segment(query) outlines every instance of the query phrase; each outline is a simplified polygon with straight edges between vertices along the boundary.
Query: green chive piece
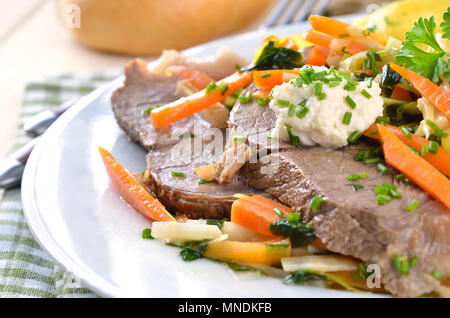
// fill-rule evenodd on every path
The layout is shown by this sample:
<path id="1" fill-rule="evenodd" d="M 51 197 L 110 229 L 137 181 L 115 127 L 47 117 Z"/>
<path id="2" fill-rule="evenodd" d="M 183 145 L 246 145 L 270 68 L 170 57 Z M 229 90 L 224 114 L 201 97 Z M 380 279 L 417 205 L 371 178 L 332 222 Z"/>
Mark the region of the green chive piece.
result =
<path id="1" fill-rule="evenodd" d="M 416 199 L 413 199 L 405 208 L 405 209 L 407 212 L 411 212 L 416 208 L 418 207 L 419 203 L 420 202 Z"/>
<path id="2" fill-rule="evenodd" d="M 262 75 L 261 74 L 261 78 L 267 78 L 271 76 L 271 73 L 266 73 Z"/>
<path id="3" fill-rule="evenodd" d="M 352 116 L 352 113 L 351 112 L 347 112 L 344 114 L 343 121 L 342 120 L 343 124 L 348 125 L 350 124 Z"/>
<path id="4" fill-rule="evenodd" d="M 370 77 L 369 80 L 368 88 L 372 88 L 373 78 L 374 77 Z"/>
<path id="5" fill-rule="evenodd" d="M 405 127 L 401 127 L 401 130 L 404 135 L 409 139 L 411 139 L 412 135 L 411 137 L 411 132 Z"/>
<path id="6" fill-rule="evenodd" d="M 201 178 L 198 182 L 199 185 L 210 183 L 213 181 L 209 181 L 202 179 Z"/>
<path id="7" fill-rule="evenodd" d="M 347 82 L 344 86 L 344 90 L 351 91 L 355 91 L 358 84 L 357 82 Z"/>
<path id="8" fill-rule="evenodd" d="M 370 92 L 369 94 L 364 88 L 361 92 L 362 95 L 368 99 L 369 99 L 373 96 L 371 94 L 370 96 Z"/>
<path id="9" fill-rule="evenodd" d="M 292 133 L 292 127 L 290 125 L 286 124 L 285 123 L 285 127 L 286 127 L 290 142 L 292 145 L 296 146 L 300 145 L 300 138 Z"/>
<path id="10" fill-rule="evenodd" d="M 340 85 L 340 81 L 329 81 L 327 84 L 330 88 L 335 87 Z"/>
<path id="11" fill-rule="evenodd" d="M 399 257 L 401 256 L 395 255 L 394 256 L 394 266 L 397 272 L 401 273 L 402 274 L 408 274 L 410 271 L 410 264 L 407 257 L 405 256 Z"/>
<path id="12" fill-rule="evenodd" d="M 250 93 L 246 96 L 239 96 L 238 101 L 240 102 L 238 103 L 244 104 L 252 102 L 253 98 L 253 94 L 251 93 Z"/>
<path id="13" fill-rule="evenodd" d="M 260 106 L 265 106 L 269 103 L 269 99 L 268 98 L 258 97 L 257 100 L 257 104 Z"/>
<path id="14" fill-rule="evenodd" d="M 419 257 L 415 256 L 411 259 L 410 264 L 410 266 L 411 268 L 415 266 L 418 260 L 418 258 Z"/>
<path id="15" fill-rule="evenodd" d="M 308 111 L 309 111 L 308 107 L 304 106 L 296 113 L 296 116 L 300 119 L 304 118 Z"/>
<path id="16" fill-rule="evenodd" d="M 290 104 L 288 112 L 288 116 L 290 117 L 294 116 L 296 109 L 296 105 L 292 104 Z"/>
<path id="17" fill-rule="evenodd" d="M 354 101 L 351 97 L 347 95 L 345 98 L 345 100 L 349 106 L 353 109 L 357 108 L 356 107 L 356 103 Z"/>
<path id="18" fill-rule="evenodd" d="M 315 211 L 318 210 L 318 209 L 321 204 L 323 200 L 324 199 L 319 196 L 315 196 L 311 202 L 310 207 L 311 209 Z"/>
<path id="19" fill-rule="evenodd" d="M 390 172 L 388 168 L 384 165 L 380 163 L 377 164 L 377 169 L 380 173 L 384 175 L 388 175 Z"/>
<path id="20" fill-rule="evenodd" d="M 424 156 L 428 154 L 429 152 L 429 145 L 425 144 L 424 146 L 423 144 L 421 151 L 421 155 Z"/>
<path id="21" fill-rule="evenodd" d="M 280 107 L 287 107 L 291 104 L 290 103 L 288 100 L 279 99 L 278 98 L 277 103 Z"/>
<path id="22" fill-rule="evenodd" d="M 284 214 L 280 209 L 276 208 L 274 208 L 274 212 L 277 216 L 282 217 L 284 216 Z"/>
<path id="23" fill-rule="evenodd" d="M 149 228 L 147 228 L 143 230 L 142 233 L 142 239 L 154 239 L 154 238 L 151 234 L 151 229 Z"/>
<path id="24" fill-rule="evenodd" d="M 380 159 L 378 158 L 370 158 L 372 159 L 368 159 L 364 160 L 364 163 L 367 165 L 371 165 L 379 163 Z"/>
<path id="25" fill-rule="evenodd" d="M 185 177 L 185 173 L 182 172 L 172 171 L 169 173 L 173 176 L 178 177 Z"/>
<path id="26" fill-rule="evenodd" d="M 356 181 L 361 179 L 361 176 L 357 174 L 353 174 L 349 175 L 346 179 L 346 180 L 351 181 Z"/>
<path id="27" fill-rule="evenodd" d="M 416 154 L 418 155 L 421 153 L 419 151 L 412 146 L 410 145 L 407 146 Z"/>
<path id="28" fill-rule="evenodd" d="M 217 89 L 217 84 L 214 82 L 210 82 L 207 86 L 205 92 L 207 94 L 208 94 L 214 90 Z"/>
<path id="29" fill-rule="evenodd" d="M 314 86 L 314 90 L 313 92 L 314 96 L 318 96 L 317 97 L 321 96 L 322 92 L 322 84 L 323 86 L 322 82 L 316 82 Z"/>
<path id="30" fill-rule="evenodd" d="M 431 128 L 434 130 L 435 135 L 439 138 L 447 137 L 448 135 L 448 133 L 447 133 L 440 129 L 440 128 L 437 124 L 432 121 L 428 119 L 427 121 L 426 119 L 426 124 Z"/>
<path id="31" fill-rule="evenodd" d="M 300 214 L 298 213 L 289 213 L 287 217 L 287 221 L 291 224 L 298 224 L 300 220 Z"/>
<path id="32" fill-rule="evenodd" d="M 232 139 L 233 141 L 238 142 L 242 142 L 246 140 L 246 137 L 244 136 L 233 136 Z"/>
<path id="33" fill-rule="evenodd" d="M 442 275 L 439 271 L 435 270 L 434 269 L 431 273 L 431 274 L 436 280 L 440 280 L 442 279 Z"/>
<path id="34" fill-rule="evenodd" d="M 350 185 L 352 186 L 352 190 L 355 191 L 355 192 L 364 188 L 364 186 L 355 184 Z"/>
<path id="35" fill-rule="evenodd" d="M 439 149 L 439 145 L 438 143 L 434 141 L 430 141 L 429 146 L 429 152 L 432 154 L 437 154 L 437 153 Z"/>
<path id="36" fill-rule="evenodd" d="M 350 144 L 357 144 L 359 140 L 363 133 L 357 130 L 353 132 L 352 132 L 348 138 L 347 137 L 347 142 Z"/>

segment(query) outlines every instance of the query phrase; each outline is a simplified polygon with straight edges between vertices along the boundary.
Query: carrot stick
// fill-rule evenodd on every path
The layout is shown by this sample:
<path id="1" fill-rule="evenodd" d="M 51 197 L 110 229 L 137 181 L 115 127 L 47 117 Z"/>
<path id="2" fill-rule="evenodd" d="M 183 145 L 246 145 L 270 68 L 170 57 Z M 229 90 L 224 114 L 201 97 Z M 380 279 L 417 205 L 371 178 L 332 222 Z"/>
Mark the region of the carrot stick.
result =
<path id="1" fill-rule="evenodd" d="M 236 73 L 228 77 L 221 81 L 224 85 L 229 85 L 225 91 L 219 88 L 207 93 L 203 90 L 187 97 L 181 98 L 178 100 L 153 110 L 150 117 L 152 125 L 157 129 L 164 127 L 172 123 L 190 116 L 204 109 L 209 108 L 240 89 L 248 85 L 252 82 L 253 78 L 252 72 L 246 72 L 242 73 Z"/>
<path id="2" fill-rule="evenodd" d="M 307 58 L 306 64 L 310 65 L 321 66 L 325 66 L 327 62 L 327 58 L 330 50 L 326 48 L 315 45 L 310 51 L 308 55 L 308 60 Z"/>
<path id="3" fill-rule="evenodd" d="M 323 47 L 329 48 L 332 40 L 333 38 L 327 34 L 319 32 L 312 30 L 308 30 L 310 31 L 306 31 L 303 35 L 303 38 L 307 41 Z"/>
<path id="4" fill-rule="evenodd" d="M 183 65 L 174 65 L 167 68 L 166 73 L 168 76 L 172 76 L 174 74 L 184 79 L 188 80 L 190 84 L 194 86 L 197 90 L 201 90 L 207 87 L 213 80 L 211 77 L 201 71 L 195 70 Z"/>
<path id="5" fill-rule="evenodd" d="M 396 85 L 393 90 L 391 95 L 390 98 L 395 99 L 407 101 L 411 101 L 412 100 L 411 95 L 409 91 Z"/>
<path id="6" fill-rule="evenodd" d="M 436 154 L 429 153 L 426 155 L 422 157 L 450 178 L 450 154 L 441 147 L 439 147 Z M 405 144 L 412 147 L 420 152 L 424 145 L 428 145 L 430 141 L 415 134 L 411 134 L 409 138 L 402 132 L 400 128 L 390 125 L 385 125 L 385 127 Z M 363 134 L 368 137 L 375 139 L 380 140 L 376 124 L 372 124 Z"/>
<path id="7" fill-rule="evenodd" d="M 268 89 L 261 89 L 254 93 L 253 95 L 256 97 L 265 98 L 269 98 L 270 94 L 272 90 L 271 88 L 266 88 Z"/>
<path id="8" fill-rule="evenodd" d="M 393 69 L 403 77 L 415 87 L 425 99 L 426 99 L 432 104 L 450 120 L 450 92 L 448 92 L 442 88 L 441 88 L 428 79 L 414 72 L 400 66 L 392 62 L 389 66 Z"/>
<path id="9" fill-rule="evenodd" d="M 292 49 L 297 51 L 298 50 L 298 46 L 296 44 L 291 38 L 286 38 L 281 44 L 280 42 L 280 47 L 282 47 Z"/>
<path id="10" fill-rule="evenodd" d="M 349 34 L 349 30 L 352 26 L 350 24 L 328 17 L 316 15 L 311 15 L 308 19 L 313 29 L 320 32 L 330 35 L 336 38 L 347 38 L 351 37 Z M 379 45 L 384 45 L 384 40 L 377 35 L 372 33 L 365 38 Z M 361 31 L 361 38 L 363 35 Z"/>
<path id="11" fill-rule="evenodd" d="M 299 71 L 300 70 L 266 70 L 264 71 L 255 71 L 253 77 L 255 84 L 258 88 L 266 88 L 270 89 L 277 85 L 281 85 L 284 81 L 283 80 L 283 76 L 285 73 L 290 74 L 298 75 Z"/>
<path id="12" fill-rule="evenodd" d="M 400 171 L 416 184 L 435 198 L 443 203 L 446 207 L 450 209 L 450 180 L 419 155 L 416 154 L 387 128 L 381 124 L 377 124 L 378 131 L 383 142 L 383 150 L 386 162 Z"/>
<path id="13" fill-rule="evenodd" d="M 177 222 L 173 217 L 158 200 L 151 195 L 117 160 L 106 150 L 99 146 L 99 151 L 105 166 L 108 175 L 114 188 L 125 202 L 127 203 L 135 210 L 151 221 L 160 221 Z"/>
<path id="14" fill-rule="evenodd" d="M 288 207 L 261 196 L 257 195 L 250 196 L 244 196 L 234 202 L 231 211 L 231 221 L 261 234 L 273 237 L 277 237 L 269 229 L 270 225 L 276 221 L 280 216 L 275 213 L 275 209 L 281 210 L 285 216 L 288 213 L 293 213 L 294 211 Z"/>

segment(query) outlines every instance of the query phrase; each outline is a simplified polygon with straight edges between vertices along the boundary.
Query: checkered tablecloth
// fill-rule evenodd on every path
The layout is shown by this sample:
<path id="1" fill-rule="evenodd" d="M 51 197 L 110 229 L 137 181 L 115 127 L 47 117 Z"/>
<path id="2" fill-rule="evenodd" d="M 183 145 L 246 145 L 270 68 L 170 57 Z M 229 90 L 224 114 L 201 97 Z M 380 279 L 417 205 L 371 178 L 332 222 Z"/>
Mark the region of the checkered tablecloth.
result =
<path id="1" fill-rule="evenodd" d="M 43 251 L 35 240 L 26 222 L 22 208 L 20 189 L 12 189 L 0 194 L 0 297 L 96 297 L 96 295 L 82 285 L 75 276 L 66 272 L 59 266 L 55 262 L 50 255 Z M 12 151 L 25 144 L 29 139 L 23 132 L 23 124 L 30 117 L 40 112 L 59 105 L 67 100 L 85 95 L 100 86 L 110 81 L 119 75 L 120 71 L 106 71 L 108 72 L 74 75 L 64 75 L 48 78 L 38 81 L 29 83 L 26 88 L 18 126 L 18 131 Z"/>

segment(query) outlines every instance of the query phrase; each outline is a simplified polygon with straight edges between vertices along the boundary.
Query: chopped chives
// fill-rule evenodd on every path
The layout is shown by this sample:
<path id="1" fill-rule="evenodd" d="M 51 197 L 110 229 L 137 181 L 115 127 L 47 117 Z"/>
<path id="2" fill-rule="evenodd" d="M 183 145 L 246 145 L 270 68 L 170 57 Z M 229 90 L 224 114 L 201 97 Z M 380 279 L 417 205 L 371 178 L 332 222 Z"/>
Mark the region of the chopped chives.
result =
<path id="1" fill-rule="evenodd" d="M 412 146 L 410 145 L 407 146 L 416 154 L 418 155 L 421 153 L 419 151 Z"/>
<path id="2" fill-rule="evenodd" d="M 380 173 L 384 175 L 388 175 L 389 173 L 389 169 L 384 165 L 380 163 L 377 164 L 377 169 Z"/>
<path id="3" fill-rule="evenodd" d="M 359 84 L 356 82 L 347 82 L 344 86 L 344 90 L 351 91 L 352 91 L 356 90 L 356 86 Z"/>
<path id="4" fill-rule="evenodd" d="M 373 96 L 371 94 L 370 96 L 370 92 L 369 94 L 364 88 L 361 92 L 362 95 L 368 99 L 369 99 Z"/>
<path id="5" fill-rule="evenodd" d="M 260 106 L 265 106 L 269 103 L 269 99 L 268 98 L 258 97 L 257 100 L 257 104 Z"/>
<path id="6" fill-rule="evenodd" d="M 279 99 L 278 98 L 277 103 L 280 107 L 287 107 L 291 104 L 290 103 L 288 100 Z"/>
<path id="7" fill-rule="evenodd" d="M 217 84 L 216 83 L 212 81 L 212 82 L 209 83 L 206 88 L 205 93 L 208 94 L 217 88 Z"/>
<path id="8" fill-rule="evenodd" d="M 350 124 L 352 116 L 352 113 L 351 112 L 347 112 L 344 114 L 343 121 L 342 120 L 343 124 L 348 125 Z"/>
<path id="9" fill-rule="evenodd" d="M 198 182 L 199 185 L 210 183 L 213 181 L 203 180 L 205 179 L 200 179 Z"/>
<path id="10" fill-rule="evenodd" d="M 228 90 L 229 86 L 229 84 L 227 83 L 221 83 L 220 86 L 221 92 L 223 96 Z"/>
<path id="11" fill-rule="evenodd" d="M 292 127 L 287 124 L 285 124 L 285 128 L 286 127 L 290 142 L 292 145 L 296 146 L 300 145 L 300 141 L 299 137 L 293 134 L 292 133 Z"/>
<path id="12" fill-rule="evenodd" d="M 370 77 L 369 80 L 368 88 L 372 88 L 373 81 L 373 77 Z"/>
<path id="13" fill-rule="evenodd" d="M 401 130 L 404 135 L 409 139 L 411 139 L 411 132 L 405 127 L 401 127 Z"/>
<path id="14" fill-rule="evenodd" d="M 435 270 L 434 269 L 431 273 L 433 277 L 437 280 L 441 280 L 442 279 L 442 275 L 439 271 Z"/>
<path id="15" fill-rule="evenodd" d="M 329 81 L 327 84 L 330 88 L 335 87 L 340 85 L 340 81 L 332 80 L 334 81 Z"/>
<path id="16" fill-rule="evenodd" d="M 355 184 L 352 184 L 352 190 L 356 192 L 357 191 L 364 188 L 364 186 Z"/>
<path id="17" fill-rule="evenodd" d="M 423 144 L 421 151 L 421 155 L 424 156 L 428 154 L 429 152 L 429 146 L 430 145 L 426 144 L 424 146 Z"/>
<path id="18" fill-rule="evenodd" d="M 417 199 L 413 199 L 405 208 L 405 209 L 407 212 L 411 212 L 419 205 L 419 201 Z"/>
<path id="19" fill-rule="evenodd" d="M 180 177 L 185 177 L 185 173 L 182 172 L 172 171 L 169 173 L 173 176 Z"/>
<path id="20" fill-rule="evenodd" d="M 362 178 L 361 175 L 356 174 L 353 174 L 349 175 L 346 179 L 346 180 L 351 181 L 356 181 L 361 179 Z"/>
<path id="21" fill-rule="evenodd" d="M 302 119 L 304 116 L 305 118 L 305 116 L 309 110 L 308 107 L 304 106 L 296 113 L 296 116 L 300 119 Z"/>
<path id="22" fill-rule="evenodd" d="M 261 74 L 261 78 L 267 78 L 271 76 L 271 73 L 266 73 L 262 75 Z"/>
<path id="23" fill-rule="evenodd" d="M 351 97 L 347 95 L 345 98 L 345 100 L 349 106 L 353 109 L 357 108 L 356 107 L 356 103 L 354 101 Z"/>
<path id="24" fill-rule="evenodd" d="M 151 229 L 149 228 L 147 228 L 143 230 L 142 233 L 142 239 L 154 239 L 154 238 L 151 234 Z"/>
<path id="25" fill-rule="evenodd" d="M 250 103 L 253 99 L 253 95 L 254 94 L 250 93 L 246 96 L 239 96 L 238 100 L 239 102 L 239 103 L 243 104 Z"/>
<path id="26" fill-rule="evenodd" d="M 288 116 L 290 117 L 294 116 L 296 109 L 296 105 L 294 104 L 290 104 L 288 111 Z"/>
<path id="27" fill-rule="evenodd" d="M 284 216 L 284 214 L 280 209 L 276 208 L 274 208 L 274 212 L 277 216 L 282 217 Z"/>
<path id="28" fill-rule="evenodd" d="M 311 209 L 315 211 L 318 210 L 318 209 L 321 204 L 323 200 L 324 199 L 319 196 L 315 196 L 311 202 L 310 207 Z"/>
<path id="29" fill-rule="evenodd" d="M 357 130 L 353 132 L 352 132 L 348 138 L 347 139 L 348 143 L 351 144 L 357 144 L 359 140 L 359 139 L 362 135 L 362 132 L 361 132 Z"/>
<path id="30" fill-rule="evenodd" d="M 380 159 L 378 158 L 372 158 L 364 160 L 364 162 L 366 165 L 370 165 L 379 163 Z"/>
<path id="31" fill-rule="evenodd" d="M 439 146 L 437 142 L 433 141 L 430 141 L 429 146 L 429 152 L 432 154 L 437 154 L 438 150 L 439 150 Z"/>
<path id="32" fill-rule="evenodd" d="M 291 224 L 298 224 L 300 219 L 300 214 L 298 213 L 289 213 L 287 217 L 287 221 Z"/>
<path id="33" fill-rule="evenodd" d="M 410 266 L 411 268 L 415 266 L 418 260 L 418 258 L 419 257 L 415 256 L 411 259 L 410 264 Z"/>
<path id="34" fill-rule="evenodd" d="M 448 135 L 448 133 L 447 133 L 440 129 L 440 128 L 437 124 L 432 121 L 428 119 L 427 121 L 426 119 L 426 124 L 431 128 L 434 130 L 436 136 L 439 138 L 447 137 Z"/>
<path id="35" fill-rule="evenodd" d="M 371 135 L 375 135 L 379 132 L 376 130 L 372 130 L 368 133 Z"/>
<path id="36" fill-rule="evenodd" d="M 246 137 L 244 136 L 234 136 L 233 135 L 232 140 L 236 142 L 241 142 L 246 140 Z"/>
<path id="37" fill-rule="evenodd" d="M 318 96 L 317 97 L 321 96 L 322 92 L 322 84 L 323 86 L 322 82 L 316 82 L 314 86 L 314 90 L 313 92 L 314 96 Z"/>

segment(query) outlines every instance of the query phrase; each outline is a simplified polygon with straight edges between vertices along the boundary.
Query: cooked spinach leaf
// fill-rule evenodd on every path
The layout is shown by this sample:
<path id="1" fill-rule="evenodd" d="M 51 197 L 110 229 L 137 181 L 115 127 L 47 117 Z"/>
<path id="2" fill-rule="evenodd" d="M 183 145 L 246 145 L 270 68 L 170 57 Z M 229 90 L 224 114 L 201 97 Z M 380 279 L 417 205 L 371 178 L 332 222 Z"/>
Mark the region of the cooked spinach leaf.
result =
<path id="1" fill-rule="evenodd" d="M 316 237 L 309 223 L 305 223 L 304 221 L 290 217 L 283 217 L 285 218 L 280 218 L 272 224 L 270 225 L 269 229 L 273 234 L 290 238 L 291 245 L 294 247 L 305 246 L 314 241 Z"/>
<path id="2" fill-rule="evenodd" d="M 274 41 L 269 41 L 263 49 L 260 55 L 256 61 L 245 67 L 240 69 L 241 72 L 256 69 L 262 70 L 275 69 L 291 69 L 303 66 L 302 65 L 302 55 L 295 50 L 287 48 L 279 47 L 274 47 Z"/>
<path id="3" fill-rule="evenodd" d="M 392 94 L 395 85 L 399 83 L 402 77 L 387 64 L 383 66 L 382 70 L 382 74 L 381 85 L 383 92 L 386 97 L 390 97 Z"/>
<path id="4" fill-rule="evenodd" d="M 298 271 L 292 272 L 292 273 L 284 278 L 283 282 L 286 284 L 303 284 L 310 281 L 321 280 L 325 280 L 329 279 L 326 276 L 319 274 L 313 272 L 308 270 L 300 270 Z"/>
<path id="5" fill-rule="evenodd" d="M 203 257 L 203 255 L 206 251 L 207 245 L 209 242 L 209 240 L 202 240 L 204 241 L 199 241 L 187 242 L 183 243 L 182 247 L 183 247 L 179 254 L 183 261 L 189 262 L 192 261 L 196 260 Z"/>

